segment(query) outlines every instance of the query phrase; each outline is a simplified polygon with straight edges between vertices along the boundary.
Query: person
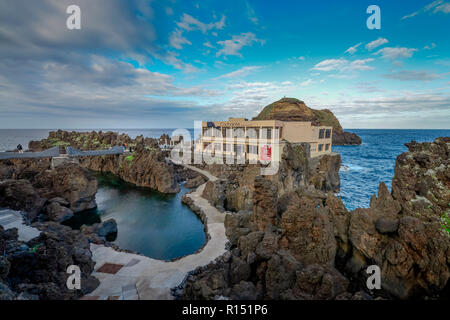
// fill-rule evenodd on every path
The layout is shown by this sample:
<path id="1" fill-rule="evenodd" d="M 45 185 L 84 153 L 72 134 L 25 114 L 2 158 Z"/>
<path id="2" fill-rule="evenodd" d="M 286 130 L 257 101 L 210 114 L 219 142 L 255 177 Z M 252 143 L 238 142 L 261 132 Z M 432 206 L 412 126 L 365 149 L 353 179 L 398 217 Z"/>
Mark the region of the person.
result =
<path id="1" fill-rule="evenodd" d="M 20 143 L 17 147 L 17 150 L 20 152 L 18 153 L 23 153 L 23 148 L 21 144 Z"/>

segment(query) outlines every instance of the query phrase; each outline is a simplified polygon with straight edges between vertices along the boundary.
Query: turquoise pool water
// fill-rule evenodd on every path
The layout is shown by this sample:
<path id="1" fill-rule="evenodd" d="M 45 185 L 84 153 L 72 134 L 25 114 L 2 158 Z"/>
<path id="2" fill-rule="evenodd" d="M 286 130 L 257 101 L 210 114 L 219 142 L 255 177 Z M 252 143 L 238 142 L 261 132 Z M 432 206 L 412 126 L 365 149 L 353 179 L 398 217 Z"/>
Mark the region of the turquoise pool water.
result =
<path id="1" fill-rule="evenodd" d="M 155 259 L 168 260 L 181 257 L 193 253 L 203 246 L 206 240 L 203 224 L 197 216 L 186 206 L 181 203 L 181 198 L 188 190 L 182 186 L 180 192 L 175 195 L 166 195 L 144 188 L 138 188 L 133 185 L 126 183 L 112 175 L 99 175 L 97 178 L 99 182 L 99 188 L 96 199 L 99 208 L 77 215 L 66 223 L 74 228 L 79 228 L 83 224 L 91 224 L 113 218 L 117 221 L 118 229 L 117 238 L 112 242 L 121 248 L 134 251 Z"/>

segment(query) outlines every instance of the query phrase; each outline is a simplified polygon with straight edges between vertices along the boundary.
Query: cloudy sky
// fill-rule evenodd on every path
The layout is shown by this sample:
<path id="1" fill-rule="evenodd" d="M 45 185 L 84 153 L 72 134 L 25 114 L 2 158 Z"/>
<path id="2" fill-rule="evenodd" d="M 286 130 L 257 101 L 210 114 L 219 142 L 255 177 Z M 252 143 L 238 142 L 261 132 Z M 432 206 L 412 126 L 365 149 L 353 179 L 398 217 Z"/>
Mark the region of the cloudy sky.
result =
<path id="1" fill-rule="evenodd" d="M 266 105 L 285 96 L 300 98 L 310 107 L 332 109 L 345 128 L 450 128 L 450 2 L 442 0 L 365 1 L 235 0 L 220 1 L 142 0 L 0 0 L 0 128 L 166 128 L 193 127 L 193 120 L 222 120 L 230 116 L 253 117 Z M 68 30 L 66 26 L 66 9 L 71 3 L 81 7 L 81 30 Z M 381 30 L 370 30 L 366 27 L 367 7 L 376 3 L 381 9 Z"/>

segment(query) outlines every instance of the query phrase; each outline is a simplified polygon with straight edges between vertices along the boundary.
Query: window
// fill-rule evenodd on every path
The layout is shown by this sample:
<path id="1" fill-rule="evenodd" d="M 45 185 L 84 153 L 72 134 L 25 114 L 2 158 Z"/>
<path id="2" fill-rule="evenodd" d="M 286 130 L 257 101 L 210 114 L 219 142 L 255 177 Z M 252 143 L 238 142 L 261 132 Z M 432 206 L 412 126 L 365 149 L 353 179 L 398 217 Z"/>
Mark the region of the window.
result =
<path id="1" fill-rule="evenodd" d="M 252 145 L 248 145 L 248 153 L 253 154 L 258 154 L 258 146 Z"/>
<path id="2" fill-rule="evenodd" d="M 323 144 L 319 144 L 318 148 L 319 146 L 318 150 L 319 152 L 323 151 Z"/>
<path id="3" fill-rule="evenodd" d="M 241 138 L 244 137 L 245 134 L 244 129 L 245 128 L 236 128 L 232 131 L 234 131 L 233 133 L 235 137 Z"/>
<path id="4" fill-rule="evenodd" d="M 329 139 L 331 135 L 331 129 L 326 129 L 325 138 Z"/>
<path id="5" fill-rule="evenodd" d="M 330 144 L 326 144 L 325 146 L 325 150 L 328 151 L 330 148 Z"/>
<path id="6" fill-rule="evenodd" d="M 319 139 L 323 139 L 325 134 L 325 129 L 320 129 L 319 132 Z"/>
<path id="7" fill-rule="evenodd" d="M 247 131 L 247 136 L 250 138 L 255 139 L 259 138 L 259 129 L 257 128 L 248 128 Z"/>
<path id="8" fill-rule="evenodd" d="M 237 154 L 243 154 L 245 149 L 244 150 L 244 145 L 240 144 L 234 144 L 234 152 Z"/>

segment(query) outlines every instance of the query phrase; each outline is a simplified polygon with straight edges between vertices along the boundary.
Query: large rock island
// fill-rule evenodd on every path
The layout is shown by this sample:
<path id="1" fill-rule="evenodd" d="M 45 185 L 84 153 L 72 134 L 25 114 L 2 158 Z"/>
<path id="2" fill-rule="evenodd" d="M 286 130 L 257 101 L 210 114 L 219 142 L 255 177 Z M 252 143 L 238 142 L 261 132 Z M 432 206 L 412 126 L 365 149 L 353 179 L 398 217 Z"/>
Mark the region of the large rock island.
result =
<path id="1" fill-rule="evenodd" d="M 312 109 L 306 106 L 306 105 L 303 101 L 293 98 L 283 98 L 265 107 L 253 120 L 270 120 L 293 121 L 310 121 L 313 125 L 332 126 L 333 128 L 333 139 L 332 141 L 334 145 L 359 145 L 362 141 L 360 137 L 353 133 L 343 131 L 343 129 L 335 115 L 329 109 L 318 110 Z"/>

